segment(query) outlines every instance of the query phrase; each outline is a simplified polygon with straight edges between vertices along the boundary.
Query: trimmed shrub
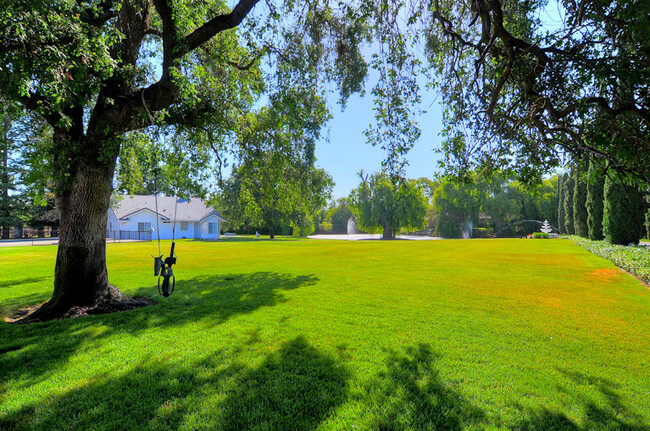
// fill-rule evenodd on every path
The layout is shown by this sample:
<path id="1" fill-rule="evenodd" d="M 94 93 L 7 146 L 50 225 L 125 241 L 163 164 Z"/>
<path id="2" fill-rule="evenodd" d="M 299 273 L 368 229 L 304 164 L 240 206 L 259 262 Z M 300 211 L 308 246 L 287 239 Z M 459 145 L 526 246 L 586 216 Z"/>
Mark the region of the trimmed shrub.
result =
<path id="1" fill-rule="evenodd" d="M 573 214 L 574 224 L 574 230 L 576 235 L 586 238 L 588 237 L 588 229 L 587 218 L 588 216 L 586 207 L 587 197 L 587 186 L 584 181 L 582 169 L 576 169 L 574 173 Z"/>
<path id="2" fill-rule="evenodd" d="M 642 204 L 642 197 L 637 187 L 626 185 L 616 179 L 613 179 L 608 176 L 605 181 L 604 192 L 604 204 L 603 231 L 608 242 L 621 245 L 636 244 L 643 236 L 642 229 L 644 212 Z"/>
<path id="3" fill-rule="evenodd" d="M 557 193 L 558 199 L 558 227 L 560 235 L 566 233 L 564 225 L 565 221 L 564 196 L 564 183 L 566 180 L 566 175 L 563 174 L 558 177 Z"/>
<path id="4" fill-rule="evenodd" d="M 569 235 L 575 235 L 573 209 L 573 201 L 574 187 L 575 181 L 573 175 L 569 175 L 565 180 L 563 186 L 564 202 L 563 202 L 565 217 L 564 223 L 565 233 Z"/>
<path id="5" fill-rule="evenodd" d="M 587 221 L 588 227 L 588 239 L 597 241 L 604 239 L 603 230 L 603 219 L 604 197 L 603 193 L 604 189 L 604 180 L 603 173 L 599 167 L 594 163 L 590 163 L 588 171 L 588 176 L 590 180 L 587 186 L 587 194 L 586 207 L 588 215 Z"/>

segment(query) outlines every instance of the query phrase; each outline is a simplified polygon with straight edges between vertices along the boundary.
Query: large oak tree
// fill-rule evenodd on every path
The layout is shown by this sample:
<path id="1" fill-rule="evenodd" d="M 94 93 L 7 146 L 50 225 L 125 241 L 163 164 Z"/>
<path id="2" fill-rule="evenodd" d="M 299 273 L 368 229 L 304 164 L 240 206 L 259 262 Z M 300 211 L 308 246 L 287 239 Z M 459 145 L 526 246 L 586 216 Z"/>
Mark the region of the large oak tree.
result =
<path id="1" fill-rule="evenodd" d="M 179 121 L 174 115 L 186 116 L 204 111 L 225 112 L 242 97 L 226 85 L 237 81 L 238 68 L 228 66 L 228 62 L 236 63 L 247 51 L 240 47 L 235 34 L 227 31 L 239 25 L 258 0 L 242 0 L 230 11 L 218 2 L 209 7 L 165 0 L 50 2 L 33 0 L 2 4 L 0 15 L 0 81 L 4 94 L 46 119 L 53 131 L 51 149 L 57 206 L 61 214 L 60 237 L 56 263 L 53 298 L 31 316 L 29 320 L 43 320 L 63 315 L 75 306 L 89 306 L 98 312 L 123 309 L 139 305 L 137 301 L 124 298 L 118 289 L 109 283 L 105 257 L 105 229 L 116 159 L 125 133 L 153 125 L 163 112 L 167 122 Z M 210 64 L 207 60 L 218 55 L 231 56 L 219 64 Z M 159 73 L 150 73 L 156 58 L 160 58 Z M 221 106 L 209 103 L 223 98 Z"/>
<path id="2" fill-rule="evenodd" d="M 25 320 L 32 321 L 61 317 L 75 307 L 88 307 L 96 313 L 140 306 L 140 302 L 126 298 L 109 281 L 106 265 L 105 242 L 106 217 L 113 185 L 116 162 L 125 141 L 133 142 L 133 131 L 163 129 L 156 136 L 180 136 L 189 155 L 200 145 L 221 152 L 234 142 L 246 115 L 262 95 L 281 92 L 282 88 L 304 87 L 319 92 L 318 78 L 334 81 L 343 101 L 352 93 L 360 90 L 367 68 L 358 50 L 367 28 L 360 14 L 346 7 L 335 13 L 327 2 L 301 3 L 290 1 L 264 4 L 258 16 L 252 12 L 259 0 L 238 0 L 231 10 L 222 0 L 96 0 L 51 2 L 46 0 L 0 1 L 0 91 L 5 98 L 21 103 L 23 107 L 47 121 L 52 135 L 42 154 L 47 161 L 61 219 L 53 297 Z M 264 68 L 259 65 L 261 57 L 271 59 Z M 273 80 L 264 80 L 264 72 L 273 72 Z M 245 31 L 236 30 L 244 23 Z"/>

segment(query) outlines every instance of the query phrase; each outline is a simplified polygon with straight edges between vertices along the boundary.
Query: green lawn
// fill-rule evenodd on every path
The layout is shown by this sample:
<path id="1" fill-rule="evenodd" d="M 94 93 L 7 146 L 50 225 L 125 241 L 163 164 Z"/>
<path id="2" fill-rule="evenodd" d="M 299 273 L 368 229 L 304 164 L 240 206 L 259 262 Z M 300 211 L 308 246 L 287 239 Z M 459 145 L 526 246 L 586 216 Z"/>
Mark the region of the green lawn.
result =
<path id="1" fill-rule="evenodd" d="M 219 242 L 178 242 L 177 291 L 173 296 L 147 308 L 110 315 L 86 317 L 26 326 L 0 323 L 0 429 L 205 430 L 267 430 L 483 429 L 650 430 L 650 289 L 606 261 L 565 240 L 378 241 L 343 242 L 306 240 L 238 241 L 232 239 Z M 0 315 L 49 299 L 56 250 L 53 246 L 0 248 Z M 154 243 L 108 244 L 109 274 L 113 283 L 131 296 L 157 296 L 151 255 L 158 251 Z"/>

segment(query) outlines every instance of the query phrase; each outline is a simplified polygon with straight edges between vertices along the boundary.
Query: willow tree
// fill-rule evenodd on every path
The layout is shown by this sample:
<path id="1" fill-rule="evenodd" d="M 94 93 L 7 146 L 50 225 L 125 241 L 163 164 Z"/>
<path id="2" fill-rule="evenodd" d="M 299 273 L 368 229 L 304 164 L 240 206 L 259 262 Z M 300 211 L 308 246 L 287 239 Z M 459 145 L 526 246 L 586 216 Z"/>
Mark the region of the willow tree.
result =
<path id="1" fill-rule="evenodd" d="M 225 183 L 219 200 L 224 209 L 225 216 L 248 226 L 267 226 L 271 240 L 275 238 L 275 228 L 282 226 L 291 226 L 303 237 L 313 232 L 313 216 L 327 204 L 334 183 L 328 173 L 315 167 L 315 146 L 320 136 L 322 125 L 330 117 L 324 100 L 311 90 L 301 91 L 289 89 L 272 96 L 267 106 L 249 114 L 245 120 L 246 125 L 239 144 L 247 147 L 246 151 L 239 154 L 231 176 Z"/>
<path id="2" fill-rule="evenodd" d="M 382 232 L 382 239 L 392 239 L 401 229 L 412 230 L 418 230 L 424 228 L 427 211 L 427 202 L 419 182 L 415 180 L 395 180 L 384 174 L 364 175 L 363 171 L 359 174 L 362 180 L 361 184 L 351 193 L 350 198 L 356 222 L 360 229 L 370 232 Z"/>

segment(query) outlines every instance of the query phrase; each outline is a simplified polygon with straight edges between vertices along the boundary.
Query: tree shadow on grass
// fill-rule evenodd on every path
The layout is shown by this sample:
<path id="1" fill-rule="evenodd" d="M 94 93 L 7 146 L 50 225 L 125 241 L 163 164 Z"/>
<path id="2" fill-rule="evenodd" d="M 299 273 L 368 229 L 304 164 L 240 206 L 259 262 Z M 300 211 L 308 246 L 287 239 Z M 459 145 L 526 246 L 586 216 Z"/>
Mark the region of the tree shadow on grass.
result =
<path id="1" fill-rule="evenodd" d="M 103 337 L 126 333 L 135 335 L 152 327 L 168 328 L 204 320 L 209 324 L 221 324 L 236 315 L 252 313 L 261 307 L 268 307 L 287 301 L 282 292 L 313 284 L 319 280 L 314 276 L 294 276 L 286 274 L 259 272 L 250 274 L 235 274 L 222 276 L 200 277 L 180 282 L 176 293 L 162 304 L 119 313 L 91 316 L 27 325 L 15 325 L 0 322 L 0 387 L 10 381 L 21 382 L 16 384 L 26 387 L 50 376 L 85 344 L 95 342 Z M 153 287 L 145 291 L 149 296 L 157 287 Z M 136 294 L 144 295 L 144 290 Z"/>
<path id="2" fill-rule="evenodd" d="M 566 414 L 544 408 L 532 410 L 527 408 L 527 418 L 516 424 L 512 429 L 525 430 L 562 430 L 573 431 L 601 429 L 613 430 L 650 431 L 650 424 L 640 415 L 633 410 L 633 406 L 626 405 L 620 394 L 620 388 L 618 384 L 606 378 L 591 376 L 575 371 L 566 369 L 558 369 L 562 375 L 575 384 L 582 386 L 588 385 L 596 389 L 604 401 L 599 403 L 585 395 L 578 395 L 578 404 L 583 412 L 584 418 L 578 423 L 570 418 Z M 565 388 L 559 388 L 564 392 L 570 392 Z"/>
<path id="3" fill-rule="evenodd" d="M 265 429 L 290 430 L 313 429 L 328 416 L 334 408 L 344 402 L 347 392 L 347 372 L 330 357 L 319 352 L 301 336 L 284 344 L 277 352 L 270 355 L 258 368 L 252 369 L 236 363 L 222 351 L 178 368 L 158 361 L 148 361 L 119 376 L 99 376 L 84 387 L 72 390 L 45 403 L 36 403 L 9 413 L 0 419 L 0 429 L 24 430 L 39 429 L 104 429 L 153 430 L 186 428 L 190 429 L 223 430 Z M 215 399 L 219 399 L 227 394 L 224 401 L 212 403 Z"/>
<path id="4" fill-rule="evenodd" d="M 473 405 L 452 387 L 444 382 L 435 366 L 438 356 L 427 343 L 407 348 L 404 353 L 390 351 L 388 357 L 385 370 L 369 383 L 365 390 L 364 398 L 371 408 L 369 412 L 372 416 L 370 430 L 399 430 L 404 429 L 427 430 L 460 430 L 469 424 L 478 422 L 485 416 L 482 410 Z"/>
<path id="5" fill-rule="evenodd" d="M 132 317 L 141 321 L 134 325 L 132 329 L 159 325 L 166 327 L 204 320 L 212 324 L 222 323 L 236 315 L 249 314 L 263 307 L 270 307 L 287 301 L 283 292 L 306 286 L 314 285 L 320 280 L 313 275 L 294 276 L 272 272 L 258 272 L 247 274 L 231 274 L 215 276 L 202 276 L 179 281 L 175 292 L 170 298 L 161 300 L 157 306 L 139 310 L 139 314 Z M 136 292 L 134 296 L 149 295 L 158 288 L 154 287 Z"/>
<path id="6" fill-rule="evenodd" d="M 86 385 L 69 391 L 59 396 L 53 395 L 47 401 L 25 406 L 0 418 L 0 429 L 15 430 L 62 429 L 135 430 L 178 429 L 185 415 L 191 407 L 192 399 L 205 387 L 219 387 L 225 370 L 211 369 L 199 377 L 194 373 L 194 369 L 202 365 L 198 362 L 178 369 L 159 361 L 146 360 L 127 372 L 117 376 L 98 376 Z M 215 353 L 212 357 L 202 359 L 203 363 L 218 363 L 223 361 L 223 354 Z"/>
<path id="7" fill-rule="evenodd" d="M 323 354 L 310 345 L 304 337 L 298 337 L 282 346 L 278 352 L 273 354 L 259 367 L 248 372 L 237 382 L 235 391 L 231 393 L 222 406 L 223 411 L 220 422 L 215 429 L 227 430 L 265 429 L 282 430 L 311 430 L 328 417 L 331 411 L 347 399 L 349 373 L 331 357 Z"/>
<path id="8" fill-rule="evenodd" d="M 38 283 L 47 280 L 52 279 L 52 276 L 45 276 L 41 277 L 31 277 L 20 279 L 14 279 L 6 281 L 0 281 L 0 288 L 5 288 L 18 287 L 23 284 Z"/>

